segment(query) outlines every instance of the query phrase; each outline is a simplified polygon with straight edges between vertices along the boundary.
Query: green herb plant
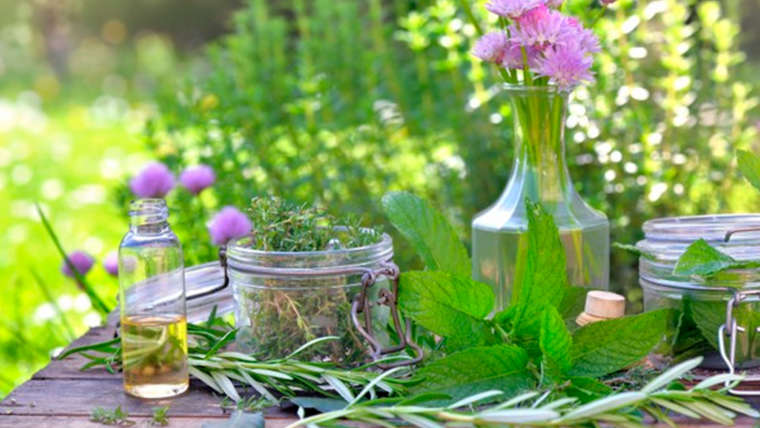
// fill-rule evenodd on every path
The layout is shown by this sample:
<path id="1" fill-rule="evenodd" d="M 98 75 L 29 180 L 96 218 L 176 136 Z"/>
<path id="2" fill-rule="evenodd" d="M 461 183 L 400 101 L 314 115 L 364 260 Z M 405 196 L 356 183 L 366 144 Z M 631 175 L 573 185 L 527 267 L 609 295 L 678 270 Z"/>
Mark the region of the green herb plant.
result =
<path id="1" fill-rule="evenodd" d="M 151 419 L 151 425 L 158 426 L 166 426 L 169 424 L 168 413 L 170 406 L 163 406 L 161 407 L 154 407 Z"/>
<path id="2" fill-rule="evenodd" d="M 348 401 L 355 399 L 357 391 L 364 391 L 362 396 L 376 397 L 380 394 L 394 395 L 403 393 L 413 380 L 401 378 L 409 369 L 400 369 L 382 376 L 371 370 L 372 364 L 345 371 L 331 362 L 311 362 L 298 359 L 302 353 L 321 342 L 339 340 L 335 337 L 323 337 L 306 344 L 283 358 L 271 360 L 259 360 L 250 355 L 225 350 L 235 341 L 236 330 L 213 311 L 205 323 L 188 323 L 188 358 L 190 375 L 204 383 L 214 391 L 236 402 L 241 400 L 243 390 L 241 386 L 250 388 L 269 402 L 278 402 L 278 397 L 294 397 L 305 392 L 331 398 L 338 398 Z M 102 367 L 115 374 L 122 364 L 120 339 L 116 339 L 70 349 L 59 355 L 61 359 L 76 353 L 90 360 L 80 368 L 84 370 L 96 367 Z"/>
<path id="3" fill-rule="evenodd" d="M 90 419 L 91 421 L 107 425 L 113 425 L 130 426 L 136 423 L 132 420 L 128 419 L 128 413 L 119 406 L 113 410 L 109 410 L 99 407 L 95 408 L 91 413 Z"/>
<path id="4" fill-rule="evenodd" d="M 323 336 L 338 336 L 341 340 L 321 342 L 305 351 L 300 357 L 307 359 L 329 360 L 349 365 L 361 363 L 366 359 L 365 344 L 352 324 L 350 317 L 351 302 L 361 287 L 348 286 L 360 282 L 360 275 L 331 275 L 305 279 L 282 277 L 255 278 L 256 287 L 240 287 L 238 291 L 242 314 L 241 323 L 245 324 L 238 336 L 245 349 L 252 351 L 260 358 L 281 358 L 308 342 Z M 303 259 L 296 253 L 324 251 L 318 267 L 333 267 L 357 263 L 350 256 L 336 250 L 362 247 L 379 242 L 382 237 L 380 230 L 362 227 L 360 218 L 352 216 L 334 217 L 317 207 L 306 204 L 295 204 L 273 196 L 253 198 L 248 211 L 252 224 L 252 232 L 244 244 L 261 251 L 294 253 L 273 255 L 268 258 L 272 263 L 269 267 L 317 268 L 313 265 L 304 265 Z"/>

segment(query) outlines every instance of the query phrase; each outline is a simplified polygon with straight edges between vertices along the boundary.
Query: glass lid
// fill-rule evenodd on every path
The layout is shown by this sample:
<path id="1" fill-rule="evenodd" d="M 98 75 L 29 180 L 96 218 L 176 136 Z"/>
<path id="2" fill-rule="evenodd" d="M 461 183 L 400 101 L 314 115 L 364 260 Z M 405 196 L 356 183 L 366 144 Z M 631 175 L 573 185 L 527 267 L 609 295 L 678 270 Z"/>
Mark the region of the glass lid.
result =
<path id="1" fill-rule="evenodd" d="M 703 239 L 724 252 L 739 260 L 760 259 L 760 214 L 717 214 L 711 215 L 672 217 L 660 218 L 647 221 L 642 228 L 646 238 L 636 244 L 639 249 L 654 256 L 658 261 L 676 261 L 689 245 L 699 239 Z"/>

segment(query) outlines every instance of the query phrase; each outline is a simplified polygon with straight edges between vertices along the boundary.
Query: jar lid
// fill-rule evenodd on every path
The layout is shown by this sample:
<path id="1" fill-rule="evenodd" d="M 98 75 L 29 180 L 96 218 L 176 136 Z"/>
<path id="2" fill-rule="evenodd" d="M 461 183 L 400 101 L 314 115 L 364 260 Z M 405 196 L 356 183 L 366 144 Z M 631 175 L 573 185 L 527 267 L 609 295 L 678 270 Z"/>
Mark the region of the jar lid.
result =
<path id="1" fill-rule="evenodd" d="M 637 243 L 637 247 L 644 252 L 652 255 L 659 260 L 676 261 L 690 244 L 699 239 L 703 239 L 727 254 L 739 260 L 749 260 L 760 259 L 760 214 L 719 214 L 715 215 L 688 216 L 659 218 L 645 222 L 643 228 L 645 239 Z"/>
<path id="2" fill-rule="evenodd" d="M 639 277 L 650 283 L 671 288 L 694 290 L 709 289 L 718 290 L 732 288 L 748 288 L 760 286 L 760 270 L 756 269 L 735 270 L 731 275 L 718 275 L 714 278 L 702 278 L 674 274 L 673 270 L 677 261 L 689 245 L 698 240 L 703 239 L 722 252 L 738 260 L 760 260 L 760 214 L 716 214 L 708 215 L 660 218 L 647 221 L 643 227 L 645 238 L 637 243 L 637 248 L 650 256 L 640 258 Z"/>

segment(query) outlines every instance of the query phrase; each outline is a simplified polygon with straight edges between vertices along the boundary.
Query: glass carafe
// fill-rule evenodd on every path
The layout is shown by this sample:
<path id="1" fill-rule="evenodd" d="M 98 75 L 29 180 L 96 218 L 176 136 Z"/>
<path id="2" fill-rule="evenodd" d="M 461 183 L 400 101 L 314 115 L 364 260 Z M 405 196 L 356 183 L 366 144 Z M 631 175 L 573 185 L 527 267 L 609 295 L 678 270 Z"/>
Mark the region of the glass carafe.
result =
<path id="1" fill-rule="evenodd" d="M 607 289 L 609 278 L 609 223 L 605 215 L 595 210 L 583 201 L 574 187 L 567 168 L 565 156 L 564 127 L 568 94 L 555 87 L 506 86 L 504 91 L 509 98 L 512 110 L 514 132 L 515 158 L 510 179 L 500 198 L 490 207 L 476 216 L 472 223 L 473 275 L 475 279 L 491 285 L 495 291 L 498 311 L 510 303 L 512 290 L 520 286 L 514 282 L 526 262 L 527 234 L 526 199 L 540 203 L 553 217 L 558 227 L 566 255 L 568 277 L 571 285 Z"/>
<path id="2" fill-rule="evenodd" d="M 187 335 L 183 253 L 180 243 L 168 224 L 168 211 L 165 201 L 161 199 L 140 199 L 132 202 L 130 206 L 130 228 L 121 243 L 119 251 L 120 315 L 124 384 L 127 393 L 143 398 L 161 398 L 175 396 L 185 391 L 188 387 Z"/>

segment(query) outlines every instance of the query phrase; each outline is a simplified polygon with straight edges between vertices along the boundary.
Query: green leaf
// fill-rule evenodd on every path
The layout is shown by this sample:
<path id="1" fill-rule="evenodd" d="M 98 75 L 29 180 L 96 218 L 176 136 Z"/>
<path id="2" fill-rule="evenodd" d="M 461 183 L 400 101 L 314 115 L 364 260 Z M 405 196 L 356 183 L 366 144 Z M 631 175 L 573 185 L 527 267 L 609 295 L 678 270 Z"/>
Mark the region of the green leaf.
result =
<path id="1" fill-rule="evenodd" d="M 491 390 L 500 390 L 508 396 L 514 395 L 523 390 L 531 388 L 534 384 L 534 378 L 526 367 L 528 360 L 527 354 L 522 348 L 512 345 L 497 345 L 488 347 L 476 347 L 454 353 L 433 362 L 422 368 L 419 373 L 425 380 L 415 388 L 421 391 L 438 392 L 446 394 L 452 397 L 452 402 L 483 392 Z"/>
<path id="2" fill-rule="evenodd" d="M 760 267 L 760 262 L 752 261 L 739 261 L 713 247 L 703 239 L 699 239 L 691 244 L 680 257 L 677 262 L 674 269 L 674 274 L 681 275 L 696 275 L 704 277 L 708 277 L 729 269 L 736 269 Z M 731 286 L 733 283 L 738 287 L 742 286 L 740 282 L 725 281 L 725 285 Z"/>
<path id="3" fill-rule="evenodd" d="M 480 345 L 490 343 L 492 336 L 490 325 L 485 319 L 493 309 L 494 295 L 491 286 L 444 272 L 426 271 L 405 272 L 400 276 L 399 293 L 399 304 L 403 312 L 410 317 L 418 324 L 439 335 L 450 338 L 461 347 Z"/>
<path id="4" fill-rule="evenodd" d="M 570 377 L 570 386 L 564 391 L 570 396 L 578 398 L 581 403 L 586 403 L 609 395 L 613 392 L 612 388 L 594 378 L 581 376 Z"/>
<path id="5" fill-rule="evenodd" d="M 543 312 L 542 317 L 539 343 L 542 354 L 545 373 L 552 379 L 561 379 L 571 368 L 572 362 L 570 354 L 572 343 L 572 339 L 566 327 L 564 322 L 556 308 L 549 306 Z"/>
<path id="6" fill-rule="evenodd" d="M 737 160 L 739 169 L 744 177 L 756 188 L 760 190 L 760 157 L 748 151 L 740 150 L 737 153 Z"/>
<path id="7" fill-rule="evenodd" d="M 635 245 L 625 244 L 617 242 L 613 242 L 612 247 L 626 251 L 631 253 L 637 256 L 642 257 L 653 260 L 655 260 L 656 256 L 650 253 L 643 251 Z"/>
<path id="8" fill-rule="evenodd" d="M 615 372 L 641 360 L 663 339 L 674 314 L 674 310 L 662 309 L 632 316 L 589 324 L 577 330 L 573 337 L 572 355 L 573 361 L 573 366 L 569 373 L 574 376 L 596 377 Z"/>
<path id="9" fill-rule="evenodd" d="M 557 309 L 568 327 L 572 326 L 577 327 L 575 320 L 580 313 L 584 311 L 585 307 L 586 294 L 593 289 L 581 287 L 573 286 L 566 288 L 562 300 Z"/>
<path id="10" fill-rule="evenodd" d="M 465 277 L 471 277 L 471 263 L 466 249 L 453 228 L 442 214 L 436 210 L 426 201 L 414 195 L 404 192 L 392 192 L 385 195 L 382 199 L 382 205 L 386 215 L 390 221 L 412 245 L 428 269 L 433 270 L 444 271 Z"/>
<path id="11" fill-rule="evenodd" d="M 691 318 L 704 338 L 714 349 L 718 350 L 718 328 L 726 322 L 726 301 L 697 301 L 693 299 L 689 299 L 685 301 L 685 311 Z M 747 358 L 745 351 L 755 349 L 755 344 L 758 339 L 758 334 L 756 330 L 760 325 L 760 314 L 755 309 L 754 305 L 747 303 L 734 307 L 733 315 L 736 319 L 738 325 L 744 327 L 747 332 L 742 340 L 744 344 L 737 349 L 737 359 L 742 360 Z"/>
<path id="12" fill-rule="evenodd" d="M 513 333 L 517 339 L 529 340 L 537 338 L 540 330 L 541 314 L 546 306 L 558 307 L 562 301 L 565 292 L 568 287 L 565 253 L 559 237 L 559 232 L 551 216 L 538 204 L 528 202 L 526 207 L 529 224 L 527 235 L 528 241 L 528 248 L 526 258 L 526 267 L 521 277 L 517 279 L 513 294 L 513 300 L 516 306 L 512 317 Z"/>

